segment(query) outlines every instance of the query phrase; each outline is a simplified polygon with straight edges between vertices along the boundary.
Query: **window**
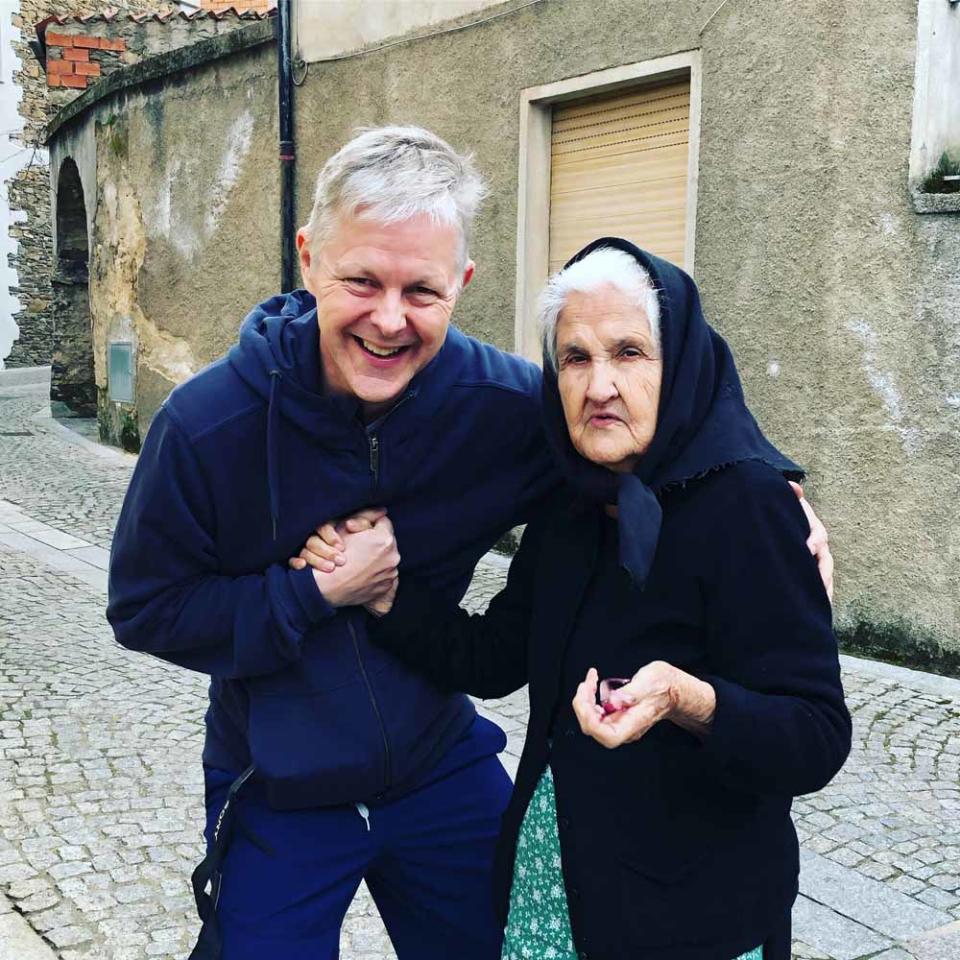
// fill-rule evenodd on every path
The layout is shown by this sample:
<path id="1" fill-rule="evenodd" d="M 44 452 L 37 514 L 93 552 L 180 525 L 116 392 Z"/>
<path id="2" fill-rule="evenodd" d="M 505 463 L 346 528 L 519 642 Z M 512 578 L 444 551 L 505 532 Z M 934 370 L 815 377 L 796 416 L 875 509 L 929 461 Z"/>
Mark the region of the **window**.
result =
<path id="1" fill-rule="evenodd" d="M 556 105 L 552 110 L 549 273 L 557 271 L 572 254 L 600 234 L 621 236 L 682 267 L 685 255 L 690 91 L 689 79 L 662 84 L 646 85 L 621 93 Z"/>
<path id="2" fill-rule="evenodd" d="M 918 212 L 945 212 L 943 205 L 929 204 L 930 190 L 935 194 L 943 187 L 929 181 L 938 168 L 949 175 L 960 173 L 960 98 L 954 94 L 960 85 L 960 4 L 943 0 L 919 0 L 916 55 L 913 120 L 909 166 L 909 184 L 914 192 L 914 202 Z M 950 208 L 960 210 L 960 194 L 947 192 L 944 197 Z"/>
<path id="3" fill-rule="evenodd" d="M 621 236 L 693 272 L 699 132 L 700 55 L 696 51 L 612 69 L 522 92 L 515 349 L 536 361 L 541 356 L 533 321 L 536 296 L 546 278 L 588 241 L 604 234 Z"/>

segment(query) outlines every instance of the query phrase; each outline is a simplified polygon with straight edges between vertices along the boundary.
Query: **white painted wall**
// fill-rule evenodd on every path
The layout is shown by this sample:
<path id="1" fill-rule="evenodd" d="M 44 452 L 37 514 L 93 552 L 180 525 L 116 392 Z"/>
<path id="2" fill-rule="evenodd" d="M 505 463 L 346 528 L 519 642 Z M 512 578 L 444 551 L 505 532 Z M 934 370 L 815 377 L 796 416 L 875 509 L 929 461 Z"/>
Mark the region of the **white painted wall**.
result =
<path id="1" fill-rule="evenodd" d="M 924 178 L 937 164 L 943 152 L 948 152 L 960 159 L 960 5 L 943 0 L 918 0 L 918 23 L 914 110 L 910 164 L 910 181 L 915 182 Z"/>
<path id="2" fill-rule="evenodd" d="M 452 19 L 502 2 L 502 0 L 293 0 L 293 49 L 308 63 L 404 34 L 415 29 Z"/>
<path id="3" fill-rule="evenodd" d="M 24 219 L 23 211 L 11 211 L 8 198 L 6 181 L 27 165 L 34 151 L 12 140 L 12 136 L 23 128 L 18 113 L 20 90 L 13 84 L 13 73 L 20 65 L 14 54 L 13 41 L 19 39 L 19 32 L 12 24 L 12 15 L 19 10 L 18 0 L 0 0 L 0 370 L 19 332 L 13 316 L 20 306 L 18 300 L 9 292 L 9 287 L 17 283 L 16 273 L 8 266 L 8 256 L 16 252 L 16 242 L 9 237 L 9 228 L 15 221 Z M 32 162 L 46 165 L 47 160 L 46 151 L 38 148 Z"/>

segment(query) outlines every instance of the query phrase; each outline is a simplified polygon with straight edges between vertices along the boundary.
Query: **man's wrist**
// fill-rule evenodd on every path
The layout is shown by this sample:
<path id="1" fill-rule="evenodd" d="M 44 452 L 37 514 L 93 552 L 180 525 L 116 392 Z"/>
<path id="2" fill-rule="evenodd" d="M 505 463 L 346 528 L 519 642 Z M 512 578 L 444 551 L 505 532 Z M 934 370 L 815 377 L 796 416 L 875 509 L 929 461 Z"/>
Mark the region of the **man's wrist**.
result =
<path id="1" fill-rule="evenodd" d="M 334 574 L 330 573 L 326 573 L 315 568 L 311 567 L 314 582 L 318 590 L 328 605 L 335 609 L 342 605 L 340 596 L 336 590 L 336 585 L 333 579 Z"/>

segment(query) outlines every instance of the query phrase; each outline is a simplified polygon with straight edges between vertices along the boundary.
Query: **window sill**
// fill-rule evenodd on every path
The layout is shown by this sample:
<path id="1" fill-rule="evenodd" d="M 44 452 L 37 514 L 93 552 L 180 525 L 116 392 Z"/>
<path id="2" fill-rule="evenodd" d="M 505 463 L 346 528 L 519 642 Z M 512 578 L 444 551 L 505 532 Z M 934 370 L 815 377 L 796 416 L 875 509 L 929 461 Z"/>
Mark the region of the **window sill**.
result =
<path id="1" fill-rule="evenodd" d="M 919 214 L 955 214 L 960 213 L 960 193 L 937 194 L 923 193 L 914 189 L 911 193 L 912 202 L 915 212 Z"/>

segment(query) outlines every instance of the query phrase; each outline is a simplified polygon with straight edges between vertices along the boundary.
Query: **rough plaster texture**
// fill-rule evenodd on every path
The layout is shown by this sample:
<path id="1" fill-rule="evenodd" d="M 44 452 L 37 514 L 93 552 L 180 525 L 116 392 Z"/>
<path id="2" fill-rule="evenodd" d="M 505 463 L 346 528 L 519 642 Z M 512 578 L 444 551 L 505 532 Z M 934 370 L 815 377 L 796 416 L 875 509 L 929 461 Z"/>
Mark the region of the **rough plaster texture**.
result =
<path id="1" fill-rule="evenodd" d="M 957 561 L 958 430 L 960 412 L 947 401 L 959 382 L 960 219 L 914 214 L 906 186 L 911 124 L 915 3 L 905 2 L 840 9 L 818 3 L 795 3 L 786 19 L 759 4 L 741 4 L 713 24 L 724 54 L 716 57 L 705 43 L 697 273 L 712 317 L 733 342 L 751 401 L 769 432 L 810 469 L 812 492 L 828 523 L 839 560 L 839 622 L 847 631 L 864 622 L 894 647 L 904 627 L 916 642 L 960 648 L 960 582 Z M 731 127 L 736 117 L 757 117 L 738 138 Z"/>
<path id="2" fill-rule="evenodd" d="M 496 4 L 498 0 L 328 0 L 321 4 L 304 0 L 296 0 L 293 38 L 296 55 L 308 62 L 386 40 L 411 31 L 421 32 L 436 24 L 443 24 L 452 18 L 471 13 L 479 19 L 485 7 Z"/>
<path id="3" fill-rule="evenodd" d="M 460 146 L 473 148 L 493 187 L 472 247 L 479 273 L 458 307 L 458 322 L 470 332 L 509 348 L 513 342 L 519 95 L 523 88 L 701 47 L 703 79 L 696 274 L 709 316 L 733 344 L 751 404 L 769 434 L 810 469 L 809 489 L 832 534 L 838 565 L 838 615 L 848 637 L 863 623 L 858 640 L 893 647 L 913 643 L 935 654 L 960 653 L 960 532 L 956 511 L 960 480 L 960 217 L 916 215 L 907 189 L 916 35 L 916 0 L 840 6 L 819 0 L 799 0 L 788 5 L 740 0 L 719 7 L 715 0 L 608 0 L 600 6 L 569 0 L 550 0 L 478 27 L 333 62 L 311 64 L 297 102 L 300 220 L 309 215 L 309 176 L 359 125 L 409 121 L 427 125 Z"/>
<path id="4" fill-rule="evenodd" d="M 222 354 L 236 338 L 238 326 L 252 304 L 274 292 L 278 286 L 279 188 L 274 146 L 276 135 L 275 68 L 272 48 L 267 46 L 211 63 L 172 79 L 106 98 L 57 133 L 51 144 L 56 170 L 68 154 L 77 161 L 87 196 L 97 198 L 87 211 L 91 221 L 90 300 L 102 431 L 117 442 L 125 427 L 142 432 L 170 389 Z M 107 344 L 112 340 L 131 340 L 136 358 L 136 404 L 123 409 L 107 400 Z"/>

